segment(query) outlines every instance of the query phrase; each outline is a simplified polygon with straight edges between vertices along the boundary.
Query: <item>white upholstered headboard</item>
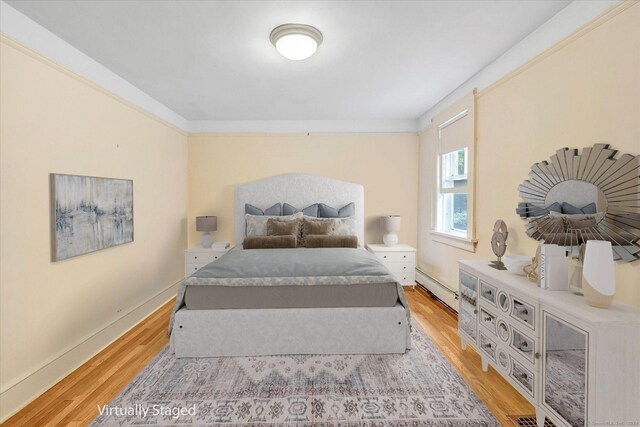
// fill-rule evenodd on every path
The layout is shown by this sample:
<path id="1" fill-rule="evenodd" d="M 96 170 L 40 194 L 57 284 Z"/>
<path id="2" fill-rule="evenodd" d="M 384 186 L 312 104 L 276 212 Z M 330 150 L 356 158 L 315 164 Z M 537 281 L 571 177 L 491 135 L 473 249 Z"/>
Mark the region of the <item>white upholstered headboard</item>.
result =
<path id="1" fill-rule="evenodd" d="M 359 245 L 364 245 L 364 187 L 360 185 L 313 175 L 298 173 L 275 176 L 244 184 L 238 185 L 235 190 L 234 214 L 235 224 L 235 241 L 239 245 L 243 242 L 245 235 L 245 204 L 249 203 L 261 209 L 265 209 L 276 203 L 289 203 L 300 210 L 314 203 L 324 203 L 338 209 L 351 202 L 355 203 L 355 212 Z"/>

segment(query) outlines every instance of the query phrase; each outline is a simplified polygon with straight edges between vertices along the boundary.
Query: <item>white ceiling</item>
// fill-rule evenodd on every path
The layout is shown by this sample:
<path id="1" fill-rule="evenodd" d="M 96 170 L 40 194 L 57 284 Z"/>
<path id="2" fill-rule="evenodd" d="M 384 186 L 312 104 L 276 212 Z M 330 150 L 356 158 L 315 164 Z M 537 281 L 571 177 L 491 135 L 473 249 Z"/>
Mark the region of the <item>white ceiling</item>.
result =
<path id="1" fill-rule="evenodd" d="M 565 7 L 570 1 L 271 1 L 75 1 L 61 0 L 49 1 L 13 0 L 9 4 L 188 120 L 381 120 L 415 119 L 477 72 Z M 316 55 L 305 61 L 290 61 L 280 56 L 269 42 L 269 34 L 274 27 L 287 22 L 305 23 L 318 27 L 325 38 Z"/>

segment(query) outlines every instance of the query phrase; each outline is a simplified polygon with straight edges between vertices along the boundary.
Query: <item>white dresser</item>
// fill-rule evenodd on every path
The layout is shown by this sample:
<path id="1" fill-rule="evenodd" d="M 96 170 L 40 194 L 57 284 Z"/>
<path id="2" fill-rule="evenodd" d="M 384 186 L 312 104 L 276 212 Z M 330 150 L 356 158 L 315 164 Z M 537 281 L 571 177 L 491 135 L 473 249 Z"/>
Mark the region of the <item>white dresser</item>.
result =
<path id="1" fill-rule="evenodd" d="M 406 244 L 398 244 L 391 247 L 381 244 L 368 244 L 367 249 L 378 257 L 381 261 L 393 274 L 398 282 L 403 285 L 409 285 L 415 287 L 415 275 L 416 249 Z"/>
<path id="2" fill-rule="evenodd" d="M 207 264 L 214 261 L 235 247 L 232 245 L 225 249 L 219 249 L 205 248 L 198 246 L 189 248 L 184 251 L 185 257 L 185 277 L 188 277 Z"/>
<path id="3" fill-rule="evenodd" d="M 535 407 L 538 426 L 543 426 L 545 415 L 558 426 L 621 425 L 637 425 L 640 421 L 640 310 L 616 303 L 608 309 L 600 309 L 588 306 L 582 297 L 567 291 L 554 291 L 542 290 L 524 277 L 491 268 L 488 261 L 460 261 L 460 294 L 459 331 L 463 350 L 470 344 L 479 352 L 485 372 L 490 365 L 521 393 Z"/>

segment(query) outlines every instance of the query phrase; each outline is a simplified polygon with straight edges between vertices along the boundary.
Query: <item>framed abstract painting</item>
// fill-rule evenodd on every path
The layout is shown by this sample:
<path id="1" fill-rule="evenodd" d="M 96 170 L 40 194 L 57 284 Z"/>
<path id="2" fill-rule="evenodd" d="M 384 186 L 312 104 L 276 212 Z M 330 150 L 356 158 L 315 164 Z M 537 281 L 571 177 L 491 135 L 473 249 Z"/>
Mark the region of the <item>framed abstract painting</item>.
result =
<path id="1" fill-rule="evenodd" d="M 50 174 L 52 209 L 52 260 L 57 261 L 131 242 L 134 238 L 133 203 L 133 180 L 58 174 Z"/>

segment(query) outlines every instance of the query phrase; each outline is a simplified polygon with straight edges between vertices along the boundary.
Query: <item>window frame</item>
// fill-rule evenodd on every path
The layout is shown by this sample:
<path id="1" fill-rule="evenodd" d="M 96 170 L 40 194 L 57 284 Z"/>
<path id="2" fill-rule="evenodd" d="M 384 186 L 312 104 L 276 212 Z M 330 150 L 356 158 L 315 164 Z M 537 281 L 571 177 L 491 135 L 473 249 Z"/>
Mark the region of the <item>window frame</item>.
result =
<path id="1" fill-rule="evenodd" d="M 474 113 L 471 107 L 463 109 L 438 125 L 437 181 L 436 181 L 434 222 L 431 232 L 435 241 L 469 251 L 475 252 L 477 241 L 475 237 L 475 203 L 474 196 L 475 184 L 474 180 L 475 162 L 475 119 L 474 124 L 473 136 L 467 145 L 452 151 L 444 150 L 441 143 L 442 131 L 462 119 Z M 453 152 L 458 152 L 465 148 L 466 185 L 462 187 L 445 187 L 444 166 L 445 156 Z M 453 225 L 453 210 L 454 196 L 450 197 L 450 209 L 452 213 L 448 218 L 444 217 L 444 205 L 447 194 L 467 194 L 467 230 L 456 230 Z M 442 226 L 445 219 L 450 223 L 447 230 Z"/>

